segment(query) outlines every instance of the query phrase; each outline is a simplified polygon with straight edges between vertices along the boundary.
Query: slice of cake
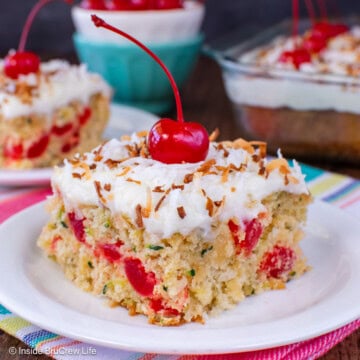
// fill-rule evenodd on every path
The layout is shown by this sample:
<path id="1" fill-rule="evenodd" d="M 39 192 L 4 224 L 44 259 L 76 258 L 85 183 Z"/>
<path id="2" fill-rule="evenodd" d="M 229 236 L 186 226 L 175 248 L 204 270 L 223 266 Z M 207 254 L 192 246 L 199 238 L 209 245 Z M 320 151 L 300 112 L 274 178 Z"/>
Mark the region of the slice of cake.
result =
<path id="1" fill-rule="evenodd" d="M 109 115 L 109 105 L 111 94 L 110 88 L 100 76 L 89 73 L 84 65 L 76 66 L 63 61 L 55 60 L 40 64 L 39 71 L 13 78 L 4 73 L 4 63 L 0 62 L 0 168 L 26 169 L 38 167 L 45 167 L 60 163 L 64 158 L 78 152 L 88 151 L 100 143 L 103 130 L 107 123 Z"/>
<path id="2" fill-rule="evenodd" d="M 56 169 L 52 179 L 53 195 L 47 203 L 51 218 L 41 233 L 38 244 L 46 254 L 60 264 L 67 277 L 82 289 L 110 299 L 112 305 L 120 305 L 128 309 L 130 314 L 146 314 L 150 323 L 161 325 L 177 325 L 185 322 L 204 321 L 208 314 L 216 314 L 237 304 L 248 296 L 260 293 L 265 290 L 285 288 L 286 282 L 303 274 L 308 268 L 299 244 L 303 235 L 302 226 L 306 219 L 307 207 L 311 199 L 299 167 L 295 162 L 292 168 L 282 157 L 270 161 L 266 159 L 266 144 L 259 142 L 247 142 L 241 139 L 231 142 L 211 142 L 206 160 L 196 163 L 167 164 L 154 160 L 149 155 L 145 132 L 120 140 L 111 140 L 89 153 L 75 157 Z"/>

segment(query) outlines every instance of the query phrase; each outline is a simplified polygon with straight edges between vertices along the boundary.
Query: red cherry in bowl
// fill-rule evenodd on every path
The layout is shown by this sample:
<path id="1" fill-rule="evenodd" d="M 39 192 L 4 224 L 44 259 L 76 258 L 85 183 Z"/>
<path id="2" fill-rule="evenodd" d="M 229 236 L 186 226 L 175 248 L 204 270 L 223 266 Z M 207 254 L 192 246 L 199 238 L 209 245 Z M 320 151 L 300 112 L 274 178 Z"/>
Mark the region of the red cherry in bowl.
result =
<path id="1" fill-rule="evenodd" d="M 80 4 L 80 7 L 84 9 L 95 10 L 106 10 L 107 8 L 107 7 L 104 0 L 82 0 Z"/>
<path id="2" fill-rule="evenodd" d="M 40 65 L 40 61 L 39 57 L 35 54 L 31 52 L 16 52 L 9 55 L 5 58 L 4 65 L 4 71 L 7 76 L 13 79 L 17 79 L 21 75 L 26 75 L 32 73 L 36 73 L 39 69 Z"/>
<path id="3" fill-rule="evenodd" d="M 165 10 L 174 9 L 183 8 L 183 1 L 181 0 L 153 0 L 153 8 L 159 10 Z"/>
<path id="4" fill-rule="evenodd" d="M 149 133 L 148 142 L 149 151 L 153 159 L 169 164 L 186 162 L 193 163 L 201 161 L 205 159 L 207 155 L 209 146 L 209 138 L 207 132 L 201 124 L 194 122 L 179 122 L 166 118 L 158 121 L 152 128 Z"/>
<path id="5" fill-rule="evenodd" d="M 107 10 L 120 11 L 124 11 L 131 10 L 128 0 L 109 0 L 106 4 L 106 6 Z"/>
<path id="6" fill-rule="evenodd" d="M 148 10 L 150 6 L 150 4 L 149 0 L 128 0 L 128 2 L 130 9 L 131 10 L 135 11 Z"/>

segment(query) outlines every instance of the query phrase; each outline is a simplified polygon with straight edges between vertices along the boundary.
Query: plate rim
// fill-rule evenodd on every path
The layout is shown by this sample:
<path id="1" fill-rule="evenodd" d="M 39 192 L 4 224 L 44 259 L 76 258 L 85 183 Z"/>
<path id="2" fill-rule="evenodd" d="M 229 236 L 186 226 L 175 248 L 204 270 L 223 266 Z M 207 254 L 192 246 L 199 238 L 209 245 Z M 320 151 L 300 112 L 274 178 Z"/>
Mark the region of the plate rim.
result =
<path id="1" fill-rule="evenodd" d="M 74 333 L 71 329 L 65 330 L 63 324 L 60 328 L 43 322 L 26 313 L 27 308 L 21 309 L 24 304 L 17 304 L 16 300 L 11 303 L 11 296 L 7 295 L 0 282 L 0 303 L 15 314 L 35 325 L 57 334 L 87 343 L 123 350 L 164 354 L 220 354 L 242 352 L 257 350 L 264 350 L 273 347 L 291 344 L 310 339 L 328 333 L 345 325 L 359 318 L 360 314 L 360 303 L 356 308 L 356 315 L 353 310 L 351 317 L 348 313 L 347 317 L 335 324 L 330 322 L 327 327 L 319 328 L 313 328 L 312 332 L 305 333 L 292 339 L 288 339 L 284 340 L 280 339 L 267 344 L 264 340 L 256 345 L 248 345 L 250 346 L 232 344 L 231 346 L 213 348 L 210 346 L 206 350 L 204 347 L 196 348 L 196 345 L 188 346 L 193 342 L 185 342 L 183 349 L 172 346 L 147 345 L 131 344 L 124 341 L 116 344 L 112 341 L 91 337 L 91 336 Z M 312 206 L 313 209 L 317 208 L 332 212 L 335 215 L 346 219 L 360 229 L 360 223 L 354 218 L 347 214 L 342 210 L 320 200 L 316 200 Z M 45 200 L 16 214 L 8 219 L 0 225 L 0 237 L 4 230 L 12 225 L 19 218 L 30 215 L 35 211 L 41 211 L 44 207 Z M 86 320 L 89 318 L 95 319 L 95 322 L 108 322 L 108 320 L 99 319 L 85 314 L 80 313 L 60 303 L 60 308 L 66 308 L 70 313 L 75 312 Z M 117 324 L 120 329 L 126 330 L 129 325 Z M 234 331 L 240 327 L 227 328 L 225 332 Z M 211 331 L 220 331 L 222 330 L 209 328 L 204 330 Z M 284 320 L 271 321 L 276 324 L 284 322 Z M 257 324 L 245 325 L 245 327 L 259 326 Z M 163 329 L 171 329 L 171 332 L 177 334 L 170 328 L 160 328 Z M 0 278 L 5 274 L 0 273 Z M 177 327 L 178 330 L 183 327 Z M 56 300 L 52 299 L 53 303 Z M 158 330 L 158 327 L 153 328 Z M 290 318 L 295 316 L 293 314 Z"/>

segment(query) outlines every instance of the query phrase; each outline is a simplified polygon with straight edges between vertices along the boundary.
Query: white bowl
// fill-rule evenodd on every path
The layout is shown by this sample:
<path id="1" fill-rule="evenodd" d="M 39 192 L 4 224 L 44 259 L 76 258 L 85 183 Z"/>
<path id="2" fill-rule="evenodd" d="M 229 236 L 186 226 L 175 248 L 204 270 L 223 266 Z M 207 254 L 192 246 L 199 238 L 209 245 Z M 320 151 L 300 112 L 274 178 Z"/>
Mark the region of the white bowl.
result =
<path id="1" fill-rule="evenodd" d="M 188 0 L 184 2 L 184 8 L 180 9 L 162 10 L 132 11 L 104 11 L 83 9 L 78 6 L 72 7 L 72 18 L 76 28 L 77 32 L 94 41 L 109 42 L 124 44 L 129 41 L 105 29 L 95 27 L 91 20 L 91 14 L 96 14 L 113 26 L 117 27 L 135 37 L 139 40 L 146 43 L 159 43 L 185 40 L 192 38 L 198 34 L 201 26 L 205 11 L 204 5 L 196 1 Z"/>

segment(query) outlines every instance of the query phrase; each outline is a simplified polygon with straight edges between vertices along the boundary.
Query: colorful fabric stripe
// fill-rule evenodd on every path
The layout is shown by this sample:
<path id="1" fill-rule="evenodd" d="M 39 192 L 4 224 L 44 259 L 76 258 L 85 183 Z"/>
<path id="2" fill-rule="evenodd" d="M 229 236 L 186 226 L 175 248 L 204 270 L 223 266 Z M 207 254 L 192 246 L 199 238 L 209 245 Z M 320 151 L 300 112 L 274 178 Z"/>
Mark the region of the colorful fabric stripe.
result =
<path id="1" fill-rule="evenodd" d="M 240 359 L 254 360 L 277 359 L 281 360 L 290 359 L 315 359 L 321 356 L 351 333 L 360 328 L 360 319 L 330 333 L 313 339 L 277 348 L 245 353 L 208 356 L 196 356 L 190 355 L 182 356 L 168 355 L 146 354 L 118 350 L 87 344 L 60 336 L 37 327 L 11 313 L 7 309 L 0 305 L 0 329 L 18 338 L 28 345 L 59 360 L 90 359 L 95 357 L 104 360 L 211 360 L 215 359 L 224 360 Z M 305 165 L 301 167 L 306 175 L 306 179 L 311 192 L 318 198 L 333 204 L 343 209 L 360 220 L 360 181 L 341 175 L 325 172 Z M 23 190 L 0 188 L 0 223 L 13 214 L 22 209 L 44 199 L 50 192 L 50 188 L 34 188 Z"/>

